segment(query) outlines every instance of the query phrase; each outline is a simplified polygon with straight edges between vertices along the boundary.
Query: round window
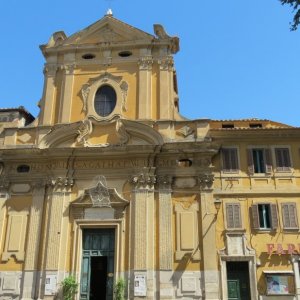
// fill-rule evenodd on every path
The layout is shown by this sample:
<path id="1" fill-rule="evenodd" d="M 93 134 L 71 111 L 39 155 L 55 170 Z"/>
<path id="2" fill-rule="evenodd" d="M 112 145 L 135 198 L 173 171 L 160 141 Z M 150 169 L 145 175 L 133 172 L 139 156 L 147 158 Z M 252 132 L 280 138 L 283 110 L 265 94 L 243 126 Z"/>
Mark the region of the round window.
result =
<path id="1" fill-rule="evenodd" d="M 116 93 L 114 89 L 110 86 L 108 85 L 103 85 L 97 90 L 95 98 L 95 100 L 94 105 L 96 113 L 102 117 L 105 117 L 111 114 L 114 109 L 116 105 Z"/>

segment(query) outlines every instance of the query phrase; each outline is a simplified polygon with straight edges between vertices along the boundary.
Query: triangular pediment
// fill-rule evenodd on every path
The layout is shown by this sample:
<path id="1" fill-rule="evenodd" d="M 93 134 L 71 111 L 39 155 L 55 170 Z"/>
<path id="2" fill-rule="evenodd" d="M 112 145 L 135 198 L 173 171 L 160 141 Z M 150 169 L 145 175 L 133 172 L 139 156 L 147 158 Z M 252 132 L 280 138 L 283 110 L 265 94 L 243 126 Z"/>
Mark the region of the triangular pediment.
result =
<path id="1" fill-rule="evenodd" d="M 97 44 L 100 43 L 123 43 L 128 42 L 135 41 L 135 44 L 138 41 L 147 41 L 151 42 L 155 37 L 145 32 L 127 24 L 111 16 L 106 16 L 101 19 L 88 27 L 80 31 L 65 39 L 61 45 Z"/>

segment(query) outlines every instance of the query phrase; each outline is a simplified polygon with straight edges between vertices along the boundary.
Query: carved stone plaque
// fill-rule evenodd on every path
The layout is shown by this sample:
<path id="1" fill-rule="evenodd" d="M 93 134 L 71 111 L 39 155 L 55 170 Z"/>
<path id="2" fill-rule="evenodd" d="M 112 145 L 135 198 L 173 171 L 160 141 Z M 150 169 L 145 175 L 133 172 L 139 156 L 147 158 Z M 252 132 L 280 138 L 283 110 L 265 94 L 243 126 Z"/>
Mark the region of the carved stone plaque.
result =
<path id="1" fill-rule="evenodd" d="M 89 208 L 85 209 L 85 211 L 84 215 L 85 219 L 102 219 L 100 220 L 107 219 L 114 219 L 114 215 L 115 211 L 113 208 L 108 208 L 105 207 L 101 208 Z"/>

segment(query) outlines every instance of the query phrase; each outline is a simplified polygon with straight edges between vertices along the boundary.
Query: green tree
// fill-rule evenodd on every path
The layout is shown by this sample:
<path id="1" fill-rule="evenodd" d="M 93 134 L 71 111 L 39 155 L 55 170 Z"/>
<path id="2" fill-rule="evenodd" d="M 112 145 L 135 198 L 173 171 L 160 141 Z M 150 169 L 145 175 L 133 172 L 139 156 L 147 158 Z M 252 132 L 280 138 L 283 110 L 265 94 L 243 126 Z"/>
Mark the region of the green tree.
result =
<path id="1" fill-rule="evenodd" d="M 300 23 L 300 0 L 281 0 L 279 1 L 283 4 L 281 5 L 288 5 L 292 7 L 295 13 L 293 19 L 293 23 L 291 23 L 291 30 L 293 31 L 297 30 L 298 26 Z"/>

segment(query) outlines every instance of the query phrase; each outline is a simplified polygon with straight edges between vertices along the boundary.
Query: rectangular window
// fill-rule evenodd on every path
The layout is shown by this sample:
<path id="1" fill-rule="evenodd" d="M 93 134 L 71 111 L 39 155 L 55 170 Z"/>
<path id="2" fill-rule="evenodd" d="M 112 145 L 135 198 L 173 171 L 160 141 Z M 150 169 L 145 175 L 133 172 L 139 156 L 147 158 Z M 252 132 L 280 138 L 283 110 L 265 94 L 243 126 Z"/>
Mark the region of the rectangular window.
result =
<path id="1" fill-rule="evenodd" d="M 275 148 L 276 167 L 276 170 L 279 171 L 290 171 L 291 167 L 290 153 L 288 148 Z"/>
<path id="2" fill-rule="evenodd" d="M 282 205 L 282 211 L 283 225 L 284 229 L 298 229 L 297 211 L 296 207 L 296 203 L 285 203 L 283 204 Z"/>
<path id="3" fill-rule="evenodd" d="M 229 229 L 242 228 L 241 215 L 240 204 L 238 203 L 226 203 L 226 216 L 227 228 Z"/>
<path id="4" fill-rule="evenodd" d="M 275 204 L 261 203 L 263 204 L 253 204 L 252 207 L 252 219 L 253 227 L 254 229 L 263 230 L 267 230 L 276 229 L 278 226 L 278 222 L 277 209 Z"/>
<path id="5" fill-rule="evenodd" d="M 285 274 L 281 273 L 276 274 L 272 273 L 273 274 L 265 274 L 267 287 L 267 295 L 285 295 L 294 294 L 295 292 L 295 284 L 294 275 L 289 273 Z"/>
<path id="6" fill-rule="evenodd" d="M 223 148 L 222 151 L 222 163 L 223 163 L 222 167 L 224 172 L 229 172 L 233 173 L 238 172 L 239 168 L 238 159 L 238 150 L 235 148 Z"/>
<path id="7" fill-rule="evenodd" d="M 271 155 L 270 149 L 264 148 L 254 148 L 252 149 L 248 149 L 248 169 L 250 174 L 257 173 L 270 173 L 272 172 L 272 168 Z"/>

